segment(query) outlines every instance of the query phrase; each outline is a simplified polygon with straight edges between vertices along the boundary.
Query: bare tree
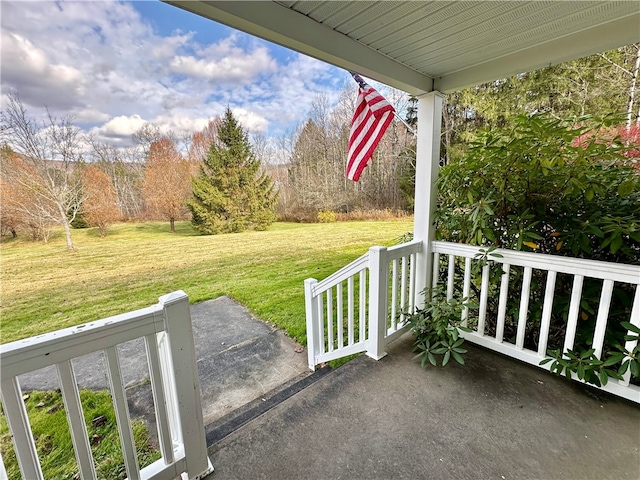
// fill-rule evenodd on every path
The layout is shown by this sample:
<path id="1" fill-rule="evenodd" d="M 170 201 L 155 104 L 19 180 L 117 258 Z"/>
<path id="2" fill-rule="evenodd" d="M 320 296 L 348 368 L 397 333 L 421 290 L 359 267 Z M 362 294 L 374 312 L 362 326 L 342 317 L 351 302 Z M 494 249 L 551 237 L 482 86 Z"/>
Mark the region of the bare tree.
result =
<path id="1" fill-rule="evenodd" d="M 141 187 L 144 174 L 144 164 L 138 161 L 130 155 L 126 156 L 131 151 L 98 142 L 94 137 L 90 136 L 84 139 L 91 147 L 92 162 L 108 175 L 115 190 L 117 204 L 120 209 L 120 217 L 129 219 L 141 217 L 144 204 Z"/>
<path id="2" fill-rule="evenodd" d="M 411 159 L 407 152 L 413 143 L 413 138 L 404 125 L 394 121 L 378 146 L 370 164 L 358 183 L 347 180 L 345 173 L 350 129 L 357 93 L 355 87 L 349 85 L 341 93 L 337 104 L 330 109 L 326 97 L 319 96 L 313 103 L 309 118 L 299 129 L 294 138 L 286 186 L 280 190 L 280 213 L 287 218 L 303 220 L 313 220 L 317 212 L 324 210 L 346 213 L 356 210 L 387 209 L 397 211 L 407 207 L 399 183 L 400 178 L 406 174 Z M 387 98 L 400 113 L 407 109 L 408 95 L 396 90 L 390 89 L 384 92 Z"/>
<path id="3" fill-rule="evenodd" d="M 191 182 L 191 163 L 183 159 L 177 150 L 174 143 L 166 136 L 151 144 L 147 162 L 143 190 L 147 207 L 153 215 L 161 217 L 170 221 L 171 231 L 175 233 L 175 220 L 187 218 L 189 211 L 186 206 L 186 201 L 190 196 L 192 191 Z"/>
<path id="4" fill-rule="evenodd" d="M 3 153 L 1 159 L 2 175 L 0 184 L 2 197 L 2 216 L 3 228 L 7 225 L 14 236 L 18 227 L 25 227 L 30 233 L 33 240 L 41 240 L 47 243 L 50 236 L 52 227 L 55 223 L 52 219 L 56 213 L 55 206 L 48 202 L 42 202 L 38 195 L 39 177 L 32 167 L 26 162 L 22 156 L 11 152 L 8 156 Z"/>
<path id="5" fill-rule="evenodd" d="M 221 117 L 217 117 L 210 120 L 207 125 L 203 129 L 192 134 L 190 143 L 187 154 L 188 161 L 201 163 L 207 155 L 211 144 L 217 142 L 218 136 L 218 129 L 221 123 Z"/>
<path id="6" fill-rule="evenodd" d="M 17 232 L 22 223 L 20 214 L 13 206 L 13 202 L 14 192 L 11 184 L 10 184 L 2 178 L 0 178 L 0 197 L 2 200 L 2 207 L 0 210 L 0 234 L 4 236 L 9 232 L 11 233 L 13 238 L 17 237 Z"/>
<path id="7" fill-rule="evenodd" d="M 162 136 L 159 127 L 151 123 L 147 122 L 132 135 L 133 142 L 140 150 L 140 160 L 145 161 L 149 153 L 149 149 L 154 142 L 159 140 Z"/>
<path id="8" fill-rule="evenodd" d="M 110 178 L 108 174 L 103 171 L 96 165 L 90 165 L 82 169 L 83 190 L 85 197 L 82 210 L 82 216 L 89 226 L 94 226 L 98 228 L 100 236 L 104 237 L 107 233 L 108 227 L 120 219 L 120 211 L 118 207 L 116 193 Z"/>
<path id="9" fill-rule="evenodd" d="M 16 92 L 10 92 L 7 104 L 0 114 L 0 122 L 3 139 L 20 157 L 20 161 L 10 162 L 5 173 L 8 180 L 30 194 L 18 198 L 24 203 L 21 208 L 41 215 L 41 221 L 52 221 L 64 227 L 68 251 L 74 249 L 71 232 L 71 223 L 75 218 L 82 204 L 82 195 L 81 180 L 77 167 L 81 161 L 80 130 L 72 124 L 72 117 L 66 116 L 59 120 L 53 117 L 47 109 L 47 119 L 42 125 L 38 125 L 35 120 L 29 117 L 25 108 Z M 36 205 L 28 205 L 32 200 Z"/>
<path id="10" fill-rule="evenodd" d="M 627 58 L 622 58 L 628 62 L 617 62 L 613 60 L 605 53 L 597 55 L 608 62 L 620 72 L 624 73 L 629 78 L 628 91 L 628 100 L 626 112 L 626 129 L 629 130 L 632 124 L 632 119 L 634 115 L 634 108 L 638 77 L 640 69 L 640 44 L 633 44 L 617 50 L 626 53 Z M 638 106 L 638 113 L 635 120 L 636 123 L 640 123 L 640 106 Z M 632 52 L 632 61 L 629 60 L 629 52 Z M 626 63 L 629 65 L 623 65 L 620 63 Z"/>

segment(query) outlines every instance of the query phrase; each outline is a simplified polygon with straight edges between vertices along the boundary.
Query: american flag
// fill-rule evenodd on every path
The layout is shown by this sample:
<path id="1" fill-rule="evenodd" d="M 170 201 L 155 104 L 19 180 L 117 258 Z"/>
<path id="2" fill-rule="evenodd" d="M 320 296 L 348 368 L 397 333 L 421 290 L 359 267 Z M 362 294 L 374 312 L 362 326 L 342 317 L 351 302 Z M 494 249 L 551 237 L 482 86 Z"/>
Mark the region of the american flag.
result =
<path id="1" fill-rule="evenodd" d="M 366 83 L 358 74 L 350 73 L 359 85 L 359 90 L 356 109 L 352 121 L 349 140 L 349 148 L 347 160 L 346 177 L 357 182 L 363 171 L 370 161 L 376 147 L 392 120 L 395 111 L 392 105 L 372 87 Z"/>

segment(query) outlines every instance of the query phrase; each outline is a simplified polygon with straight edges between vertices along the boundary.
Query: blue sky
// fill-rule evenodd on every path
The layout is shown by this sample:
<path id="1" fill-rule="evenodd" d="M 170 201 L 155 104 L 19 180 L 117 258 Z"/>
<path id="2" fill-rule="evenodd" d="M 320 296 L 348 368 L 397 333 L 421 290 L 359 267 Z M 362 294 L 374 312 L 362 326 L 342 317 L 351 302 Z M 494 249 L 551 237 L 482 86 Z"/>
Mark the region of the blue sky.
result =
<path id="1" fill-rule="evenodd" d="M 33 117 L 43 116 L 45 105 L 55 116 L 70 114 L 84 131 L 114 145 L 128 145 L 132 133 L 147 121 L 179 135 L 200 129 L 228 105 L 250 133 L 263 133 L 269 137 L 278 137 L 293 130 L 297 124 L 307 118 L 313 101 L 320 94 L 326 95 L 330 104 L 336 102 L 340 91 L 350 80 L 347 72 L 157 1 L 131 2 L 103 1 L 2 1 L 0 5 L 2 38 L 0 59 L 2 96 L 10 90 L 17 90 L 23 103 Z"/>

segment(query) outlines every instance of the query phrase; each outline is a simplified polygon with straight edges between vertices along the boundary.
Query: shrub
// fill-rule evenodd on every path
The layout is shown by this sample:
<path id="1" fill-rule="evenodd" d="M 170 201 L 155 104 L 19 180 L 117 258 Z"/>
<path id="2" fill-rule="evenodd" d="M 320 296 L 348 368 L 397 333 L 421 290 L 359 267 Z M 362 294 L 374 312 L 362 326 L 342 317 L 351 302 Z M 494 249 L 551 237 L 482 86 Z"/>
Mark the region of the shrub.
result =
<path id="1" fill-rule="evenodd" d="M 513 129 L 480 132 L 464 157 L 453 161 L 441 170 L 439 182 L 441 194 L 436 219 L 439 238 L 478 245 L 489 244 L 500 247 L 626 263 L 640 264 L 640 175 L 631 167 L 623 164 L 626 159 L 623 154 L 634 146 L 599 136 L 598 129 L 591 130 L 542 115 L 516 117 Z M 574 139 L 579 136 L 585 140 L 574 146 Z"/>
<path id="2" fill-rule="evenodd" d="M 433 292 L 432 300 L 426 304 L 424 309 L 417 309 L 413 314 L 407 314 L 407 321 L 416 337 L 413 350 L 417 353 L 414 358 L 421 359 L 421 364 L 423 368 L 429 363 L 436 366 L 441 355 L 441 365 L 444 366 L 452 359 L 458 363 L 464 364 L 463 354 L 467 352 L 462 346 L 464 339 L 460 335 L 460 331 L 471 331 L 460 324 L 460 313 L 462 308 L 469 305 L 465 303 L 466 299 L 460 300 L 455 298 L 447 299 L 446 294 L 442 286 L 438 286 Z M 430 295 L 431 290 L 425 290 L 423 294 Z"/>
<path id="3" fill-rule="evenodd" d="M 337 221 L 355 221 L 378 220 L 394 220 L 400 218 L 406 218 L 409 214 L 403 210 L 398 210 L 394 211 L 390 209 L 370 209 L 366 210 L 362 209 L 358 209 L 345 213 L 336 213 Z"/>
<path id="4" fill-rule="evenodd" d="M 336 221 L 336 214 L 335 212 L 330 210 L 325 210 L 327 211 L 319 211 L 317 214 L 317 221 L 320 223 L 335 223 Z"/>
<path id="5" fill-rule="evenodd" d="M 591 130 L 574 122 L 557 120 L 546 115 L 523 116 L 514 119 L 511 128 L 480 132 L 472 143 L 464 158 L 455 159 L 441 170 L 439 181 L 440 195 L 436 217 L 437 237 L 448 241 L 640 265 L 640 174 L 625 155 L 637 148 L 630 141 L 611 134 L 611 127 L 605 120 Z M 616 285 L 602 359 L 592 360 L 606 366 L 608 373 L 625 367 L 616 353 L 627 331 L 621 322 L 629 320 L 634 288 L 628 285 Z M 585 279 L 581 307 L 581 319 L 572 354 L 578 359 L 588 359 L 594 329 L 596 305 L 602 285 L 600 281 Z M 572 277 L 558 275 L 549 343 L 549 349 L 562 348 L 562 335 L 567 321 L 572 285 Z M 535 333 L 540 327 L 545 281 L 543 272 L 534 270 L 531 286 L 531 294 L 525 344 L 529 348 L 536 348 L 537 337 Z M 519 298 L 509 298 L 504 334 L 507 340 L 512 341 L 516 333 Z M 490 335 L 497 316 L 497 290 L 489 292 L 487 328 Z M 511 271 L 510 285 L 517 290 L 522 281 L 522 271 Z M 586 381 L 598 382 L 599 376 L 583 374 Z M 441 274 L 446 276 L 446 266 L 441 264 Z M 559 355 L 550 350 L 550 356 Z M 568 352 L 559 352 L 560 358 Z M 489 288 L 498 289 L 496 283 Z"/>

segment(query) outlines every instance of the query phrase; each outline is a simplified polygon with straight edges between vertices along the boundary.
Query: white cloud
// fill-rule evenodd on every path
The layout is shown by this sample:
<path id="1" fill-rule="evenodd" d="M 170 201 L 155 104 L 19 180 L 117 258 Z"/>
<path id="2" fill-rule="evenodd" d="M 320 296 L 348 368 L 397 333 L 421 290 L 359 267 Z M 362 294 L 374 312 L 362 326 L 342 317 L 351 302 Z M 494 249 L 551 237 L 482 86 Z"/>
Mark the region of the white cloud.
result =
<path id="1" fill-rule="evenodd" d="M 186 33 L 188 34 L 177 35 L 163 38 L 158 44 L 154 46 L 151 52 L 152 56 L 159 61 L 170 60 L 182 46 L 186 46 L 190 43 L 193 37 L 193 33 Z"/>
<path id="2" fill-rule="evenodd" d="M 235 49 L 222 58 L 216 59 L 199 58 L 192 56 L 175 56 L 170 63 L 171 70 L 175 73 L 198 78 L 204 78 L 214 82 L 221 82 L 238 84 L 249 84 L 259 75 L 276 71 L 277 64 L 270 56 L 266 48 L 261 47 L 249 52 L 245 52 L 239 49 Z"/>
<path id="3" fill-rule="evenodd" d="M 67 2 L 14 2 L 0 0 L 2 36 L 0 64 L 2 68 L 2 90 L 18 89 L 21 98 L 32 114 L 47 104 L 55 115 L 72 114 L 84 130 L 96 134 L 104 141 L 124 145 L 131 141 L 130 135 L 147 121 L 155 124 L 163 131 L 171 130 L 178 134 L 199 129 L 229 106 L 247 131 L 279 135 L 305 119 L 315 96 L 323 91 L 328 94 L 330 104 L 336 99 L 343 79 L 334 67 L 295 53 L 290 53 L 243 34 L 212 23 L 211 28 L 216 29 L 217 37 L 200 36 L 198 28 L 188 32 L 190 24 L 177 25 L 170 34 L 161 34 L 151 26 L 153 19 L 143 18 L 132 3 L 111 1 Z M 168 6 L 157 3 L 158 9 L 166 15 Z M 207 42 L 202 38 L 216 38 Z"/>
<path id="4" fill-rule="evenodd" d="M 151 122 L 159 127 L 161 132 L 165 134 L 171 132 L 179 136 L 192 133 L 203 129 L 209 122 L 210 118 L 194 118 L 187 116 L 160 116 L 153 119 Z"/>
<path id="5" fill-rule="evenodd" d="M 92 133 L 93 133 L 101 137 L 121 139 L 130 136 L 144 126 L 147 122 L 138 115 L 135 114 L 131 116 L 120 116 L 112 118 L 102 126 L 92 129 Z"/>
<path id="6" fill-rule="evenodd" d="M 249 111 L 243 108 L 235 108 L 231 110 L 233 114 L 238 120 L 245 129 L 250 132 L 266 132 L 269 123 L 267 119 L 260 115 L 252 111 Z"/>
<path id="7" fill-rule="evenodd" d="M 80 123 L 97 123 L 106 122 L 110 119 L 109 115 L 99 110 L 88 107 L 87 108 L 77 111 L 74 116 L 74 120 Z"/>
<path id="8" fill-rule="evenodd" d="M 78 105 L 77 96 L 82 94 L 84 87 L 84 79 L 82 73 L 77 69 L 69 65 L 52 63 L 44 52 L 23 36 L 3 30 L 1 38 L 2 44 L 2 81 L 19 88 L 23 97 L 28 97 L 32 104 L 47 105 L 53 108 L 68 108 Z"/>

